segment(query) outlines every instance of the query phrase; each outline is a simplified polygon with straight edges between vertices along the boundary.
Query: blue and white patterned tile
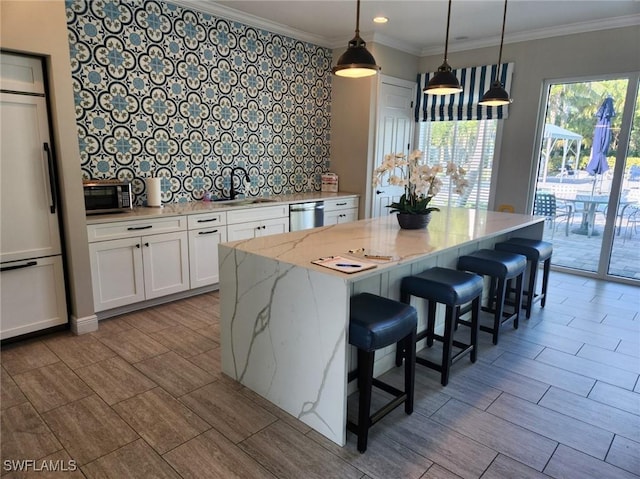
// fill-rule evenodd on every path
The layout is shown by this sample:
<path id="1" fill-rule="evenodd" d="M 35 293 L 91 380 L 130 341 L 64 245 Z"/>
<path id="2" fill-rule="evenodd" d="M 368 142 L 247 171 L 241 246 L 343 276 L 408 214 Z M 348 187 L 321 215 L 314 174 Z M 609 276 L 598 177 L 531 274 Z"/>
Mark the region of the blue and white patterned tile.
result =
<path id="1" fill-rule="evenodd" d="M 145 177 L 162 176 L 163 201 L 170 202 L 199 200 L 208 189 L 220 197 L 222 188 L 228 191 L 231 167 L 240 166 L 247 168 L 251 180 L 245 191 L 251 195 L 288 193 L 320 189 L 319 175 L 329 168 L 331 51 L 325 48 L 168 3 L 154 0 L 67 0 L 66 5 L 76 116 L 83 177 L 128 179 L 133 182 L 137 205 L 146 201 Z"/>

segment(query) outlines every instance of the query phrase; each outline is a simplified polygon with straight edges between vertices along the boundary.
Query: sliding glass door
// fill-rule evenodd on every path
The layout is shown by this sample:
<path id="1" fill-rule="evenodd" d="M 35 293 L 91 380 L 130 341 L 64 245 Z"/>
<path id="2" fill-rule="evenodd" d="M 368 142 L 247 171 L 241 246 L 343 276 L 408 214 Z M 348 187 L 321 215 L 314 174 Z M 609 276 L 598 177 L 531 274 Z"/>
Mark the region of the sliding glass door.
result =
<path id="1" fill-rule="evenodd" d="M 640 145 L 638 94 L 638 74 L 604 78 L 592 78 L 548 83 L 544 119 L 540 127 L 538 164 L 533 211 L 548 218 L 544 237 L 554 244 L 553 265 L 579 271 L 590 275 L 628 280 L 640 280 Z"/>

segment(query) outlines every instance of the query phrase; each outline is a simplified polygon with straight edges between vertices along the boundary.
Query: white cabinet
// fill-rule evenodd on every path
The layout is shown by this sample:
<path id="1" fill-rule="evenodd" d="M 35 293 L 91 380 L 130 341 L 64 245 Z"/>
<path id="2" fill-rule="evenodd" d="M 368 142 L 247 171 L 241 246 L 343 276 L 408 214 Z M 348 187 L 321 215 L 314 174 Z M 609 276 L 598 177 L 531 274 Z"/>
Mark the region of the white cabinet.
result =
<path id="1" fill-rule="evenodd" d="M 221 211 L 216 213 L 206 213 L 188 216 L 190 287 L 194 288 L 219 283 L 218 258 L 218 244 L 227 241 L 226 213 Z"/>
<path id="2" fill-rule="evenodd" d="M 237 210 L 232 210 L 227 213 L 227 235 L 228 241 L 233 241 L 247 239 L 281 233 L 285 233 L 289 231 L 289 218 L 288 205 L 276 205 L 272 206 Z"/>
<path id="3" fill-rule="evenodd" d="M 346 198 L 330 200 L 324 200 L 325 205 L 324 224 L 328 225 L 351 222 L 358 219 L 358 197 L 354 197 L 350 198 Z"/>
<path id="4" fill-rule="evenodd" d="M 90 257 L 94 296 L 94 307 L 97 312 L 182 291 L 189 289 L 188 243 L 186 228 L 186 216 L 144 221 L 131 221 L 90 225 L 88 227 Z"/>
<path id="5" fill-rule="evenodd" d="M 3 263 L 0 278 L 0 316 L 2 320 L 2 330 L 0 334 L 0 339 L 4 339 L 66 323 L 67 317 L 62 259 L 60 255 Z"/>

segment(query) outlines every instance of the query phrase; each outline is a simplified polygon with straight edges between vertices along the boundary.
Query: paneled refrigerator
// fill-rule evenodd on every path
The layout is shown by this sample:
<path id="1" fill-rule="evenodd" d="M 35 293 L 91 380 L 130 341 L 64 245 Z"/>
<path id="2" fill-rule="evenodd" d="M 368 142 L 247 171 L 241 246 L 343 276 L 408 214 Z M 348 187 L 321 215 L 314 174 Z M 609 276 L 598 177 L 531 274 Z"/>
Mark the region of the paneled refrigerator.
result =
<path id="1" fill-rule="evenodd" d="M 3 53 L 1 55 L 0 82 L 0 151 L 0 340 L 63 324 L 68 322 L 60 233 L 59 228 L 54 159 L 50 141 L 46 99 L 41 60 L 37 58 Z"/>

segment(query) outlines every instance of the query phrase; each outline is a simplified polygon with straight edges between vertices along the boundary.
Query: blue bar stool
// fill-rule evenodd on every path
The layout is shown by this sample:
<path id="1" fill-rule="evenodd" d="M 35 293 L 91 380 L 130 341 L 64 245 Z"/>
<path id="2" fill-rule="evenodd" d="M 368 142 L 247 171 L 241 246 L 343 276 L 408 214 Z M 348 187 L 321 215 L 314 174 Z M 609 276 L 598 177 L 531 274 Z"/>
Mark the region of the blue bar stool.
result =
<path id="1" fill-rule="evenodd" d="M 398 342 L 404 345 L 410 351 L 415 342 L 417 323 L 417 313 L 414 307 L 393 300 L 368 293 L 362 293 L 350 298 L 349 343 L 358 349 L 358 371 L 349 374 L 349 382 L 357 376 L 359 393 L 358 425 L 348 420 L 347 429 L 358 435 L 357 449 L 362 453 L 366 451 L 369 428 L 404 401 L 406 414 L 411 414 L 413 410 L 415 370 L 415 347 L 405 363 L 405 383 L 403 392 L 373 377 L 374 367 L 375 351 Z M 372 385 L 394 396 L 392 400 L 370 416 L 372 393 Z"/>
<path id="2" fill-rule="evenodd" d="M 495 250 L 504 251 L 525 255 L 528 261 L 529 273 L 528 283 L 523 293 L 526 297 L 526 318 L 529 319 L 531 315 L 532 306 L 534 302 L 541 300 L 541 308 L 545 308 L 548 284 L 553 246 L 550 242 L 525 238 L 512 238 L 507 241 L 495 244 Z M 542 288 L 539 296 L 536 292 L 537 270 L 539 262 L 543 262 L 543 273 Z"/>
<path id="3" fill-rule="evenodd" d="M 494 313 L 493 327 L 480 325 L 480 330 L 491 333 L 493 344 L 497 344 L 500 326 L 513 320 L 513 325 L 517 330 L 522 302 L 523 279 L 527 264 L 526 256 L 509 252 L 486 249 L 481 249 L 469 255 L 459 257 L 457 266 L 459 270 L 469 271 L 490 278 L 490 289 L 488 297 L 488 305 L 481 310 Z M 516 295 L 513 313 L 505 312 L 505 301 L 507 297 L 507 286 L 516 278 Z M 460 320 L 457 322 L 468 325 L 468 321 Z"/>
<path id="4" fill-rule="evenodd" d="M 441 385 L 446 386 L 448 382 L 451 365 L 469 352 L 471 362 L 476 362 L 480 303 L 483 286 L 482 278 L 474 274 L 447 268 L 435 267 L 416 275 L 403 278 L 401 284 L 401 302 L 410 304 L 410 297 L 414 296 L 426 299 L 428 303 L 427 329 L 418 333 L 416 337 L 416 341 L 426 338 L 427 346 L 431 348 L 434 339 L 443 343 L 442 359 L 440 365 L 424 358 L 416 357 L 415 362 L 441 372 Z M 461 306 L 471 301 L 471 332 L 470 345 L 453 339 L 455 323 L 461 314 Z M 437 302 L 446 305 L 445 321 L 443 335 L 435 335 L 436 306 Z M 404 355 L 415 354 L 415 345 L 409 349 L 404 348 L 399 344 L 396 351 L 396 365 L 400 365 Z M 452 351 L 454 346 L 461 349 L 454 355 Z"/>

